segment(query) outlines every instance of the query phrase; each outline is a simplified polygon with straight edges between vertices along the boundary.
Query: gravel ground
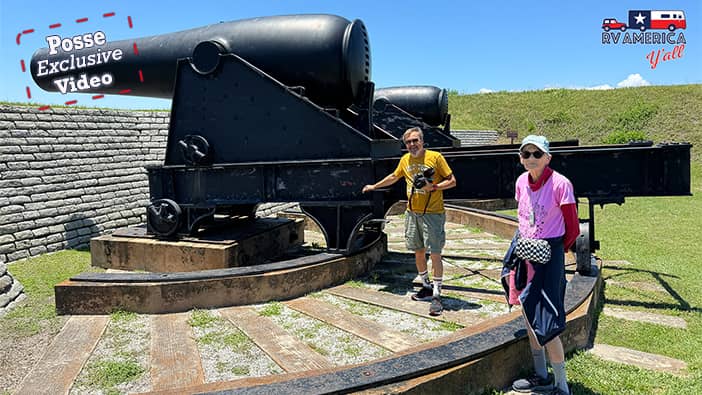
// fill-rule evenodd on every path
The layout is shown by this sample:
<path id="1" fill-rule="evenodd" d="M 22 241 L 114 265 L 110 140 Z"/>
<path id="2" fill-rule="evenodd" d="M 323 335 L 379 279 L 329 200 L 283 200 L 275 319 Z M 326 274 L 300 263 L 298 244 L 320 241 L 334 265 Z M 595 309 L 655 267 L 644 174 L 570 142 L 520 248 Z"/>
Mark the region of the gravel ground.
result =
<path id="1" fill-rule="evenodd" d="M 227 320 L 222 318 L 218 311 L 214 310 L 200 310 L 212 316 L 213 320 L 207 326 L 194 326 L 193 329 L 201 359 L 206 382 L 224 381 L 247 377 L 256 377 L 283 373 L 283 370 L 242 332 Z"/>
<path id="2" fill-rule="evenodd" d="M 497 290 L 502 291 L 503 289 L 501 283 L 497 281 L 480 276 L 473 275 L 466 277 L 462 276 L 460 277 L 444 280 L 444 284 L 451 285 L 484 289 L 489 290 Z"/>
<path id="3" fill-rule="evenodd" d="M 443 303 L 446 309 L 453 310 L 457 310 L 468 304 L 477 308 L 476 312 L 483 318 L 492 318 L 509 313 L 509 307 L 504 303 L 488 300 L 469 298 L 450 291 L 446 291 L 442 293 L 444 294 Z"/>
<path id="4" fill-rule="evenodd" d="M 472 247 L 468 248 L 449 248 L 448 246 L 443 250 L 443 254 L 447 256 L 456 256 L 467 255 L 467 256 L 483 258 L 488 260 L 491 259 L 500 259 L 500 260 L 504 257 L 506 249 L 500 250 L 495 250 L 477 249 Z"/>
<path id="5" fill-rule="evenodd" d="M 463 239 L 451 240 L 447 240 L 447 245 L 458 245 L 464 247 L 470 247 L 484 249 L 501 249 L 506 250 L 509 246 L 509 242 L 498 239 L 489 239 L 467 238 L 461 238 Z"/>
<path id="6" fill-rule="evenodd" d="M 337 366 L 366 362 L 391 354 L 389 351 L 320 321 L 281 305 L 280 313 L 268 316 L 276 324 L 309 345 L 314 350 L 328 359 Z M 260 312 L 265 309 L 267 305 L 259 305 L 255 308 Z"/>
<path id="7" fill-rule="evenodd" d="M 147 392 L 151 390 L 150 369 L 150 319 L 148 315 L 143 315 L 130 313 L 112 314 L 104 333 L 87 362 L 79 374 L 69 394 L 74 395 L 96 395 L 122 393 Z M 140 371 L 134 379 L 105 388 L 101 388 L 96 382 L 102 374 L 107 372 L 107 367 L 111 364 L 120 364 L 120 366 L 131 366 L 135 372 Z"/>
<path id="8" fill-rule="evenodd" d="M 392 329 L 402 332 L 417 338 L 423 342 L 430 341 L 450 334 L 455 330 L 460 329 L 460 326 L 456 326 L 448 325 L 441 321 L 420 317 L 416 315 L 383 308 L 358 302 L 333 295 L 322 293 L 314 295 L 325 301 L 339 307 L 349 312 L 385 325 L 391 324 Z"/>
<path id="9" fill-rule="evenodd" d="M 446 258 L 444 258 L 444 267 L 458 267 L 463 268 L 469 270 L 501 270 L 502 266 L 502 262 L 497 260 L 489 259 L 474 260 L 474 259 Z"/>

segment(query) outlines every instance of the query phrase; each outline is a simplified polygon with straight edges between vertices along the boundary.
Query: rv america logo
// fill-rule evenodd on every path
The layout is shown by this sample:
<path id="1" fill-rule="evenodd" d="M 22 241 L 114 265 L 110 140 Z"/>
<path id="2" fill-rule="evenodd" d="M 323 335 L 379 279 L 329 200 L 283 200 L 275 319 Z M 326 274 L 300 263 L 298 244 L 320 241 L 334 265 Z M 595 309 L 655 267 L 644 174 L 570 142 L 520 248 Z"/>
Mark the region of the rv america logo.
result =
<path id="1" fill-rule="evenodd" d="M 674 45 L 673 49 L 663 47 L 647 52 L 645 57 L 649 63 L 651 68 L 655 69 L 659 63 L 681 58 L 687 41 L 682 30 L 686 29 L 687 23 L 684 12 L 680 10 L 628 10 L 628 24 L 613 18 L 605 18 L 602 23 L 602 44 L 613 45 Z"/>

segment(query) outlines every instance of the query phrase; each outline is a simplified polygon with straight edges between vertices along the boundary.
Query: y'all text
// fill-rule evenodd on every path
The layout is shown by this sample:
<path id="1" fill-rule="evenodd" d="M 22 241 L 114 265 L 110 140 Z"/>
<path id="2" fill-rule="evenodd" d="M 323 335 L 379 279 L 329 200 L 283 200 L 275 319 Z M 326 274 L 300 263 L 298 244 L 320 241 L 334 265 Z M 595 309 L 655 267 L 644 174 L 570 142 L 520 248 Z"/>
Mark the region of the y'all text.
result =
<path id="1" fill-rule="evenodd" d="M 652 51 L 646 55 L 646 59 L 648 59 L 651 68 L 655 69 L 660 61 L 667 61 L 681 58 L 683 55 L 683 51 L 686 44 L 681 44 L 674 47 L 672 51 L 668 51 L 664 48 L 659 49 L 656 51 Z"/>

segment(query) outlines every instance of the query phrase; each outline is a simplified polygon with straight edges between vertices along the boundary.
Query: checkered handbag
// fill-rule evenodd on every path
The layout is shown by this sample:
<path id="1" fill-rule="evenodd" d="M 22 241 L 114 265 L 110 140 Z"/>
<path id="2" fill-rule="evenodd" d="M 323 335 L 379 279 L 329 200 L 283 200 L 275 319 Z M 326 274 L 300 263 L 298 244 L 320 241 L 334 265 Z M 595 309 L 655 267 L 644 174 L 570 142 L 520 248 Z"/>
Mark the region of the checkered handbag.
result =
<path id="1" fill-rule="evenodd" d="M 533 263 L 538 263 L 543 264 L 549 262 L 551 258 L 551 249 L 549 243 L 545 240 L 541 239 L 519 238 L 515 250 L 516 255 L 521 258 L 529 261 Z"/>

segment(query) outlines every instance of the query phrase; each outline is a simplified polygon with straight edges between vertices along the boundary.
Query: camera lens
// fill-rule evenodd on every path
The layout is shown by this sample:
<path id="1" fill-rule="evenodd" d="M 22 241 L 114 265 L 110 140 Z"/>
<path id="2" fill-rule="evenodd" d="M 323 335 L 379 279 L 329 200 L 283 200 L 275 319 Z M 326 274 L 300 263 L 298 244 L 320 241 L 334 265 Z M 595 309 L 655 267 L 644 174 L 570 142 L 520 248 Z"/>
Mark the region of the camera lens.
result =
<path id="1" fill-rule="evenodd" d="M 420 189 L 424 187 L 427 183 L 427 181 L 423 174 L 417 174 L 414 179 L 413 181 L 413 185 L 416 189 Z"/>

